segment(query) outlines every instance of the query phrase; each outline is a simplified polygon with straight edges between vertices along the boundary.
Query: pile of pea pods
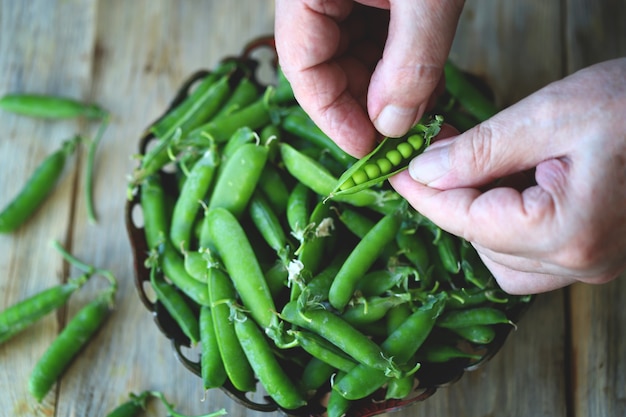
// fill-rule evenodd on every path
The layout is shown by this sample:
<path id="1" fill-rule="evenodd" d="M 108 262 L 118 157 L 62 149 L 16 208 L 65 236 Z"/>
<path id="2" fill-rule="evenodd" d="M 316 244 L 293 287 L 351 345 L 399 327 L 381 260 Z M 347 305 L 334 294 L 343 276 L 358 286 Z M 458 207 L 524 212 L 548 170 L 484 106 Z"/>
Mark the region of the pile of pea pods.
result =
<path id="1" fill-rule="evenodd" d="M 228 59 L 184 84 L 184 93 L 145 131 L 149 140 L 129 181 L 129 198 L 139 199 L 143 218 L 143 230 L 149 255 L 143 267 L 150 271 L 150 281 L 159 301 L 191 344 L 200 346 L 200 375 L 205 389 L 228 386 L 241 393 L 253 392 L 260 385 L 278 408 L 294 414 L 308 407 L 324 393 L 328 416 L 342 416 L 358 403 L 376 395 L 384 400 L 409 398 L 438 364 L 457 364 L 461 369 L 484 358 L 501 334 L 513 328 L 518 317 L 513 313 L 529 303 L 530 297 L 511 296 L 501 290 L 470 244 L 444 231 L 412 209 L 384 180 L 407 166 L 409 160 L 425 148 L 448 117 L 467 127 L 481 120 L 472 110 L 471 89 L 460 79 L 449 84 L 471 93 L 458 99 L 448 90 L 434 110 L 402 138 L 388 139 L 359 162 L 330 141 L 298 105 L 287 82 L 278 68 L 276 82 L 268 86 L 255 81 L 256 62 L 248 59 Z"/>

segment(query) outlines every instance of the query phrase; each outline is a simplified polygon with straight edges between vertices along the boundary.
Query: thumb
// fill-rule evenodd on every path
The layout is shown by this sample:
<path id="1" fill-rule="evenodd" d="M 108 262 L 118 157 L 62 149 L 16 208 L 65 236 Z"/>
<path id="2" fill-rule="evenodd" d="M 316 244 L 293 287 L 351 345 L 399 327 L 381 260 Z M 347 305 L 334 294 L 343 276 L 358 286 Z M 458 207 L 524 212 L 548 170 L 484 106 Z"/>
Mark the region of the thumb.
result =
<path id="1" fill-rule="evenodd" d="M 556 144 L 548 145 L 551 149 L 546 149 L 546 143 L 540 143 L 540 138 L 527 132 L 532 129 L 525 123 L 507 122 L 506 110 L 492 118 L 457 136 L 437 141 L 410 162 L 408 171 L 413 179 L 430 187 L 444 190 L 454 188 L 470 187 L 475 188 L 488 184 L 498 179 L 533 168 L 543 161 L 559 156 Z"/>
<path id="2" fill-rule="evenodd" d="M 390 2 L 390 15 L 389 30 L 383 55 L 372 76 L 368 93 L 368 111 L 375 126 L 380 133 L 386 136 L 397 137 L 405 133 L 423 113 L 430 97 L 441 80 L 444 65 L 452 43 L 464 1 L 457 0 L 438 0 L 416 1 L 398 0 Z"/>

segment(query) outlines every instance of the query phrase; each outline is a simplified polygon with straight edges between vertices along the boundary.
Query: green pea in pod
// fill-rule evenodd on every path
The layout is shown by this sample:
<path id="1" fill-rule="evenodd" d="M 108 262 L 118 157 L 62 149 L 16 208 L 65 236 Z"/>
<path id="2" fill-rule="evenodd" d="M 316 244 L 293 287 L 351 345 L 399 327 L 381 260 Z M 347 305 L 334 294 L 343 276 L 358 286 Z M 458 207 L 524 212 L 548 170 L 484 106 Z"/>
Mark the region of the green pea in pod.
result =
<path id="1" fill-rule="evenodd" d="M 433 138 L 439 133 L 443 120 L 443 116 L 435 116 L 433 120 L 427 124 L 418 123 L 402 138 L 391 138 L 387 137 L 370 153 L 358 161 L 343 173 L 339 179 L 329 198 L 333 198 L 345 194 L 350 194 L 379 184 L 388 178 L 408 168 L 408 163 L 428 146 Z"/>

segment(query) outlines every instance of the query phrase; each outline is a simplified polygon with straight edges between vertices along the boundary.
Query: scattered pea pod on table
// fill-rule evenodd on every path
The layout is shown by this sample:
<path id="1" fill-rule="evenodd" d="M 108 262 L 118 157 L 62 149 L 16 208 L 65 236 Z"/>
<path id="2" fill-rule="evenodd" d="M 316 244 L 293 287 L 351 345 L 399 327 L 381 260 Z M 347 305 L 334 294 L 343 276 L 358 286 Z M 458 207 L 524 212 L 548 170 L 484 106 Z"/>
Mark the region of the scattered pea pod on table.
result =
<path id="1" fill-rule="evenodd" d="M 447 112 L 428 115 L 402 138 L 388 138 L 361 161 L 348 156 L 316 127 L 287 91 L 283 80 L 276 90 L 245 76 L 234 81 L 232 73 L 220 73 L 219 66 L 215 72 L 236 87 L 216 100 L 222 108 L 205 114 L 197 104 L 211 105 L 208 92 L 219 77 L 207 75 L 206 94 L 184 96 L 161 120 L 162 126 L 150 128 L 160 154 L 149 153 L 129 185 L 138 189 L 147 246 L 156 253 L 155 283 L 169 281 L 180 293 L 170 299 L 185 297 L 180 312 L 169 311 L 185 337 L 176 343 L 189 344 L 200 338 L 204 344 L 198 373 L 206 388 L 222 386 L 241 397 L 261 383 L 278 409 L 289 410 L 305 407 L 334 380 L 328 412 L 330 417 L 349 409 L 355 401 L 389 387 L 380 399 L 409 396 L 415 382 L 425 377 L 421 370 L 448 363 L 467 365 L 483 358 L 493 341 L 507 332 L 528 299 L 503 295 L 468 243 L 448 234 L 410 208 L 384 180 L 406 168 L 409 160 L 424 150 L 439 131 Z M 162 170 L 164 162 L 173 163 L 174 170 Z"/>

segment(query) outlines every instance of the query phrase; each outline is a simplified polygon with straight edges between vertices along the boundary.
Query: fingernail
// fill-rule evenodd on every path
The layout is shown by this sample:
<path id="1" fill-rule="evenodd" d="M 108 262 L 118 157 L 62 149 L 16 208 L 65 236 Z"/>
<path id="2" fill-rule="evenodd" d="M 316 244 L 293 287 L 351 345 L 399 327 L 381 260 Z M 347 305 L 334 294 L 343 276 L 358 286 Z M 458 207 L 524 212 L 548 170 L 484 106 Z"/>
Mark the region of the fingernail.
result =
<path id="1" fill-rule="evenodd" d="M 410 175 L 414 180 L 424 184 L 432 186 L 434 182 L 446 174 L 450 170 L 449 157 L 449 144 L 437 146 L 429 148 L 424 152 L 413 159 L 409 164 L 408 170 Z"/>
<path id="2" fill-rule="evenodd" d="M 374 122 L 376 129 L 385 136 L 396 137 L 400 136 L 407 132 L 411 126 L 415 117 L 415 109 L 399 107 L 394 105 L 386 105 Z"/>

